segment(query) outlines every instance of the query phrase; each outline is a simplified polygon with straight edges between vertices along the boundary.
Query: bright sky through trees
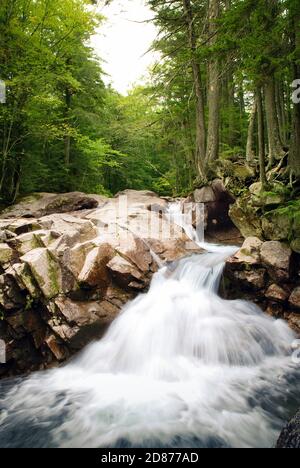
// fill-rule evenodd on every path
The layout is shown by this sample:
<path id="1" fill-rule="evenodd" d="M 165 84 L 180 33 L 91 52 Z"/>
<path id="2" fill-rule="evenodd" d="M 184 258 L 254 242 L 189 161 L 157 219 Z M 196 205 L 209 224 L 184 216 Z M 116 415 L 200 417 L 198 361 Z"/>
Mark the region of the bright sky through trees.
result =
<path id="1" fill-rule="evenodd" d="M 99 6 L 98 10 L 108 19 L 99 31 L 99 34 L 93 37 L 92 43 L 99 56 L 105 60 L 104 67 L 105 72 L 109 75 L 105 81 L 112 84 L 115 89 L 125 95 L 129 88 L 145 74 L 148 68 L 155 61 L 155 54 L 152 52 L 147 52 L 156 36 L 156 29 L 154 25 L 143 21 L 153 18 L 153 14 L 143 0 L 116 0 L 108 6 Z"/>

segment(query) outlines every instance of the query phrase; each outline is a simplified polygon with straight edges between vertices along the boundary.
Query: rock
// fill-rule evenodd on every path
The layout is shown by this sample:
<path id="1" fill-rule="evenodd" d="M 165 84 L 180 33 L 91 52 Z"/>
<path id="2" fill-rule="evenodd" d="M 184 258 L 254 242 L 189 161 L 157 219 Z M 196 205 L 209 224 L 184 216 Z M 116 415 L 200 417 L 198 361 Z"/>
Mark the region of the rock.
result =
<path id="1" fill-rule="evenodd" d="M 108 270 L 110 271 L 117 284 L 124 288 L 130 287 L 134 289 L 143 289 L 145 286 L 145 278 L 141 272 L 129 262 L 125 259 L 119 255 L 116 255 L 107 265 Z"/>
<path id="2" fill-rule="evenodd" d="M 283 288 L 276 284 L 272 284 L 268 289 L 266 293 L 266 297 L 274 301 L 285 302 L 289 297 L 289 291 L 283 289 Z"/>
<path id="3" fill-rule="evenodd" d="M 300 410 L 296 415 L 287 425 L 282 431 L 276 446 L 276 448 L 281 449 L 300 449 Z"/>
<path id="4" fill-rule="evenodd" d="M 229 228 L 233 225 L 228 214 L 230 205 L 232 205 L 235 200 L 225 187 L 221 179 L 215 179 L 211 184 L 195 191 L 193 195 L 194 201 L 199 204 L 201 203 L 205 205 L 205 229 L 208 234 L 218 230 L 225 226 Z"/>
<path id="5" fill-rule="evenodd" d="M 300 337 L 300 314 L 296 313 L 292 313 L 288 315 L 287 319 L 290 326 Z"/>
<path id="6" fill-rule="evenodd" d="M 13 256 L 13 250 L 6 244 L 5 243 L 1 243 L 0 246 L 0 265 L 6 264 L 12 260 Z"/>
<path id="7" fill-rule="evenodd" d="M 57 213 L 74 212 L 80 210 L 97 208 L 99 202 L 92 196 L 77 192 L 61 194 L 40 193 L 32 195 L 24 198 L 17 204 L 4 211 L 0 217 L 5 218 L 36 218 Z"/>
<path id="8" fill-rule="evenodd" d="M 109 282 L 107 271 L 107 265 L 114 255 L 115 251 L 110 244 L 104 243 L 90 251 L 87 255 L 82 269 L 80 273 L 78 278 L 78 282 L 84 287 L 97 287 L 102 288 L 107 286 Z"/>
<path id="9" fill-rule="evenodd" d="M 291 243 L 291 247 L 294 252 L 300 254 L 300 238 L 298 238 L 294 239 Z"/>
<path id="10" fill-rule="evenodd" d="M 294 290 L 289 298 L 289 302 L 291 306 L 296 308 L 299 309 L 300 309 L 300 287 L 298 287 L 295 289 Z"/>
<path id="11" fill-rule="evenodd" d="M 216 195 L 212 187 L 211 186 L 207 186 L 200 189 L 195 190 L 194 193 L 194 201 L 197 203 L 202 203 L 215 202 L 217 199 Z"/>
<path id="12" fill-rule="evenodd" d="M 33 299 L 37 299 L 41 297 L 41 292 L 37 283 L 32 274 L 29 266 L 24 263 L 15 263 L 12 268 L 14 272 L 15 279 L 18 285 L 21 290 L 27 290 L 29 294 Z"/>
<path id="13" fill-rule="evenodd" d="M 76 302 L 66 298 L 58 298 L 54 302 L 55 306 L 62 315 L 66 321 L 66 324 L 62 323 L 56 323 L 50 320 L 49 323 L 54 332 L 70 345 L 72 349 L 80 349 L 94 339 L 100 338 L 108 326 L 120 312 L 120 308 L 116 305 L 108 301 L 94 302 Z"/>
<path id="14" fill-rule="evenodd" d="M 255 265 L 260 264 L 260 249 L 263 244 L 261 240 L 256 237 L 248 237 L 244 242 L 242 248 L 227 262 L 242 266 L 245 264 L 251 265 Z"/>
<path id="15" fill-rule="evenodd" d="M 50 350 L 58 361 L 64 361 L 69 355 L 68 351 L 66 349 L 59 341 L 56 337 L 55 335 L 51 334 L 46 338 L 45 342 L 49 348 Z"/>
<path id="16" fill-rule="evenodd" d="M 291 229 L 291 224 L 292 222 L 290 218 L 287 214 L 281 213 L 277 211 L 273 211 L 265 214 L 262 218 L 262 227 L 264 238 L 267 240 L 283 241 L 288 239 L 290 235 Z"/>
<path id="17" fill-rule="evenodd" d="M 253 199 L 256 206 L 261 206 L 266 207 L 277 206 L 282 204 L 285 202 L 286 196 L 284 192 L 284 186 L 280 184 L 276 184 L 272 187 L 272 191 L 262 191 L 262 183 L 258 182 L 251 185 L 249 189 Z"/>
<path id="18" fill-rule="evenodd" d="M 62 279 L 62 272 L 59 263 L 53 254 L 46 248 L 39 248 L 33 250 L 20 258 L 27 265 L 28 265 L 35 280 L 46 299 L 50 299 L 63 292 Z"/>
<path id="19" fill-rule="evenodd" d="M 277 319 L 280 319 L 284 317 L 284 309 L 283 305 L 277 302 L 270 302 L 267 307 L 266 312 L 269 315 Z"/>
<path id="20" fill-rule="evenodd" d="M 267 265 L 270 269 L 270 276 L 276 281 L 288 281 L 290 278 L 292 250 L 287 246 L 277 241 L 270 241 L 264 243 L 261 248 L 260 253 L 262 262 Z"/>
<path id="21" fill-rule="evenodd" d="M 0 275 L 0 305 L 4 310 L 8 311 L 13 310 L 20 309 L 24 307 L 26 303 L 26 299 L 20 290 L 16 282 L 12 276 L 7 274 L 2 274 L 4 275 Z"/>
<path id="22" fill-rule="evenodd" d="M 42 227 L 37 220 L 17 219 L 6 219 L 2 221 L 0 219 L 0 229 L 5 229 L 6 233 L 8 231 L 13 233 L 18 236 L 19 235 L 33 231 L 39 230 L 43 228 Z"/>
<path id="23" fill-rule="evenodd" d="M 57 233 L 45 230 L 38 230 L 40 231 L 35 231 L 23 234 L 17 237 L 10 243 L 18 252 L 21 256 L 25 254 L 34 249 L 41 247 L 48 247 L 53 241 L 59 237 L 59 234 Z"/>
<path id="24" fill-rule="evenodd" d="M 45 194 L 22 202 L 5 213 L 0 220 L 0 231 L 14 233 L 3 237 L 4 251 L 9 253 L 10 260 L 0 272 L 0 304 L 4 319 L 0 321 L 0 336 L 8 345 L 10 359 L 5 368 L 6 375 L 53 366 L 76 352 L 92 340 L 101 337 L 106 329 L 126 303 L 148 287 L 152 276 L 162 265 L 202 251 L 197 245 L 189 240 L 183 229 L 173 223 L 167 212 L 167 200 L 161 199 L 153 192 L 126 191 L 111 199 L 96 196 L 86 197 L 97 201 L 97 207 L 93 208 L 80 203 L 72 208 L 79 210 L 66 213 L 62 212 L 70 207 L 72 196 L 64 195 L 62 204 L 56 196 Z M 18 217 L 27 215 L 31 219 Z"/>
<path id="25" fill-rule="evenodd" d="M 256 269 L 258 270 L 248 271 L 235 271 L 234 274 L 235 279 L 239 282 L 242 287 L 242 288 L 258 291 L 263 290 L 266 284 L 266 270 L 264 269 Z"/>
<path id="26" fill-rule="evenodd" d="M 251 202 L 251 197 L 245 195 L 238 198 L 236 202 L 232 205 L 229 211 L 229 215 L 234 224 L 245 238 L 250 237 L 257 237 L 261 239 L 263 238 L 262 225 L 261 216 L 258 208 L 253 206 Z"/>

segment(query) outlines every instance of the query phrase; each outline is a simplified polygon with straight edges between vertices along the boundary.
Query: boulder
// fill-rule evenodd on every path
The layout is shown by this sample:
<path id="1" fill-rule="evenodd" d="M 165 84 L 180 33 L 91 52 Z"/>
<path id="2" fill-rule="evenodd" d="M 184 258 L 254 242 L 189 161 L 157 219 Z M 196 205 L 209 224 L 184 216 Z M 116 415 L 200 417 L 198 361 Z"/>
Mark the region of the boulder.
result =
<path id="1" fill-rule="evenodd" d="M 120 311 L 119 306 L 107 300 L 103 300 L 99 302 L 88 301 L 76 302 L 68 298 L 58 298 L 54 301 L 55 313 L 63 317 L 63 321 L 57 321 L 54 316 L 49 320 L 49 324 L 55 334 L 59 336 L 62 341 L 67 343 L 73 349 L 80 349 L 91 341 L 101 337 L 109 324 L 116 318 Z"/>
<path id="2" fill-rule="evenodd" d="M 217 197 L 212 187 L 211 186 L 207 186 L 200 189 L 195 190 L 194 193 L 194 201 L 197 203 L 208 203 L 215 202 L 217 199 Z"/>
<path id="3" fill-rule="evenodd" d="M 292 314 L 288 314 L 287 319 L 290 326 L 300 337 L 300 314 L 296 313 L 290 313 Z"/>
<path id="4" fill-rule="evenodd" d="M 250 271 L 235 271 L 234 276 L 235 280 L 239 283 L 242 289 L 250 290 L 255 291 L 260 291 L 265 288 L 266 282 L 266 270 L 261 268 L 262 269 L 258 269 Z"/>
<path id="5" fill-rule="evenodd" d="M 93 288 L 96 287 L 101 288 L 105 287 L 109 284 L 109 280 L 107 272 L 107 265 L 116 252 L 111 245 L 107 243 L 105 243 L 96 247 L 89 252 L 86 257 L 85 262 L 81 271 L 78 278 L 78 282 L 84 287 L 89 287 Z"/>
<path id="6" fill-rule="evenodd" d="M 290 248 L 284 244 L 277 241 L 270 241 L 263 244 L 260 250 L 261 257 L 261 261 L 270 268 L 270 276 L 276 281 L 288 281 L 290 278 L 291 268 L 291 264 L 292 252 Z"/>
<path id="7" fill-rule="evenodd" d="M 22 262 L 29 266 L 32 275 L 43 294 L 46 299 L 50 299 L 63 292 L 62 279 L 62 273 L 60 265 L 53 253 L 46 248 L 39 248 L 33 250 L 22 257 L 21 258 Z"/>
<path id="8" fill-rule="evenodd" d="M 229 211 L 229 215 L 234 224 L 245 238 L 250 237 L 257 237 L 263 239 L 262 223 L 261 219 L 261 215 L 258 208 L 252 205 L 250 195 L 244 195 L 237 199 L 235 203 L 231 207 Z"/>
<path id="9" fill-rule="evenodd" d="M 36 218 L 57 213 L 75 212 L 76 211 L 96 208 L 99 202 L 94 197 L 78 192 L 71 193 L 62 194 L 40 193 L 34 194 L 24 198 L 17 204 L 9 208 L 2 213 L 0 217 L 5 218 Z"/>
<path id="10" fill-rule="evenodd" d="M 245 240 L 243 245 L 241 249 L 232 257 L 227 262 L 236 266 L 237 268 L 241 268 L 245 266 L 245 264 L 252 265 L 260 265 L 260 249 L 263 244 L 261 240 L 256 237 L 250 237 Z"/>
<path id="11" fill-rule="evenodd" d="M 124 288 L 143 289 L 145 288 L 146 279 L 140 271 L 131 263 L 119 255 L 116 255 L 107 265 L 107 267 L 117 284 Z M 148 279 L 147 283 L 150 281 Z"/>
<path id="12" fill-rule="evenodd" d="M 266 292 L 266 297 L 271 300 L 275 301 L 284 302 L 289 298 L 289 291 L 283 288 L 276 284 L 272 284 L 268 289 Z"/>
<path id="13" fill-rule="evenodd" d="M 289 302 L 291 306 L 296 308 L 299 309 L 300 309 L 300 287 L 298 287 L 295 289 L 294 290 L 289 298 Z"/>

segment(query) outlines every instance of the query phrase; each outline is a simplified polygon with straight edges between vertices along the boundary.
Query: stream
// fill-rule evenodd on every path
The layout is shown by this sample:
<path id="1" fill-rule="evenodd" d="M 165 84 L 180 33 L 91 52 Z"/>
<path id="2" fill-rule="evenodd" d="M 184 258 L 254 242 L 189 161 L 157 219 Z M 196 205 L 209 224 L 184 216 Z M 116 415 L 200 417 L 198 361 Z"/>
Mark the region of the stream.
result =
<path id="1" fill-rule="evenodd" d="M 149 291 L 128 304 L 100 341 L 91 344 L 79 355 L 66 365 L 57 369 L 36 373 L 29 377 L 0 382 L 0 447 L 109 447 L 186 448 L 215 447 L 273 447 L 285 422 L 299 407 L 300 366 L 292 363 L 291 346 L 295 336 L 284 321 L 271 318 L 254 305 L 243 300 L 225 301 L 218 294 L 225 260 L 236 251 L 236 247 L 212 246 L 205 244 L 206 253 L 186 258 L 170 266 L 163 266 L 154 276 Z"/>

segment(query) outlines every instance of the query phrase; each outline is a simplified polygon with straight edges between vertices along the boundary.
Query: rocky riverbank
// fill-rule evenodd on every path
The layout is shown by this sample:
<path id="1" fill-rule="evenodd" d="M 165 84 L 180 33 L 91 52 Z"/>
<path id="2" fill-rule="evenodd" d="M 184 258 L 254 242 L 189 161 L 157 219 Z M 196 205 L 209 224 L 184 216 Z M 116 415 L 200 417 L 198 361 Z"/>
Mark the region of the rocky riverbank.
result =
<path id="1" fill-rule="evenodd" d="M 242 247 L 237 254 L 232 257 L 227 261 L 224 276 L 224 293 L 226 298 L 233 299 L 241 298 L 248 299 L 257 304 L 270 315 L 276 318 L 286 319 L 291 327 L 300 335 L 300 256 L 291 250 L 287 244 L 277 241 L 268 241 L 264 242 L 256 237 L 251 237 L 246 239 Z"/>
<path id="2" fill-rule="evenodd" d="M 0 337 L 6 348 L 6 363 L 0 364 L 0 374 L 4 376 L 49 367 L 65 360 L 92 340 L 100 337 L 125 304 L 148 287 L 152 276 L 163 262 L 171 262 L 187 255 L 201 251 L 164 214 L 168 205 L 167 201 L 159 198 L 152 192 L 127 191 L 112 199 L 75 193 L 62 195 L 40 194 L 24 199 L 21 203 L 2 213 L 0 220 L 1 237 L 0 252 Z M 149 210 L 154 228 L 153 236 L 149 238 Z M 172 232 L 171 237 L 163 234 Z"/>

